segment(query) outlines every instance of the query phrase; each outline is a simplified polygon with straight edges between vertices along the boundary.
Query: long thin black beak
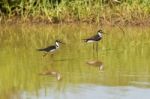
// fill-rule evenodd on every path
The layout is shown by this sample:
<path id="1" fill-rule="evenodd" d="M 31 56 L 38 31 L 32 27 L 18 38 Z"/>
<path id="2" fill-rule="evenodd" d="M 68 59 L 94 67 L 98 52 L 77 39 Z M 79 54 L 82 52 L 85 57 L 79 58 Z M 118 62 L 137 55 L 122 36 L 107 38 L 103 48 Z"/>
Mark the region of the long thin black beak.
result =
<path id="1" fill-rule="evenodd" d="M 107 35 L 107 33 L 104 32 L 102 33 Z"/>
<path id="2" fill-rule="evenodd" d="M 61 42 L 61 44 L 66 44 L 63 42 Z"/>
<path id="3" fill-rule="evenodd" d="M 59 41 L 59 43 L 64 44 L 66 43 Z"/>

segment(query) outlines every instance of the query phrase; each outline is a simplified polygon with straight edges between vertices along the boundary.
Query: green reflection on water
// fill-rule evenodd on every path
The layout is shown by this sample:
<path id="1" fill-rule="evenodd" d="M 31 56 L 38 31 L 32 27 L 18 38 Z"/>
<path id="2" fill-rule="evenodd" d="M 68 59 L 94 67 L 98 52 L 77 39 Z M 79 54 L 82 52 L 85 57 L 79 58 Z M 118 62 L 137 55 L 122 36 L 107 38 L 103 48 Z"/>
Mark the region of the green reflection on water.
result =
<path id="1" fill-rule="evenodd" d="M 57 91 L 64 91 L 68 87 L 73 85 L 90 84 L 106 86 L 128 86 L 132 85 L 140 87 L 136 82 L 150 82 L 150 70 L 149 66 L 150 62 L 150 29 L 146 28 L 133 27 L 131 28 L 127 27 L 123 28 L 125 32 L 125 35 L 118 27 L 104 27 L 104 31 L 109 34 L 105 35 L 104 36 L 103 40 L 99 42 L 98 58 L 96 53 L 93 49 L 93 45 L 84 43 L 81 39 L 88 37 L 98 30 L 98 26 L 92 25 L 81 24 L 79 25 L 53 25 L 51 26 L 47 25 L 41 26 L 43 25 L 32 26 L 34 25 L 24 25 L 6 26 L 4 25 L 0 27 L 0 46 L 1 49 L 0 54 L 0 98 L 7 99 L 14 97 L 19 99 L 19 94 L 24 91 L 26 91 L 32 94 L 37 94 L 39 90 L 43 88 L 48 89 L 55 87 Z M 61 46 L 55 53 L 53 57 L 49 55 L 43 58 L 41 53 L 36 51 L 36 49 L 47 46 L 54 43 L 55 39 L 59 39 L 65 42 L 67 44 Z M 104 66 L 103 72 L 99 71 L 98 67 L 90 66 L 86 63 L 91 60 L 98 60 L 102 62 Z M 48 75 L 39 75 L 46 71 L 54 71 L 59 72 L 62 78 L 58 81 L 55 77 Z M 144 87 L 149 88 L 149 85 L 144 85 Z"/>

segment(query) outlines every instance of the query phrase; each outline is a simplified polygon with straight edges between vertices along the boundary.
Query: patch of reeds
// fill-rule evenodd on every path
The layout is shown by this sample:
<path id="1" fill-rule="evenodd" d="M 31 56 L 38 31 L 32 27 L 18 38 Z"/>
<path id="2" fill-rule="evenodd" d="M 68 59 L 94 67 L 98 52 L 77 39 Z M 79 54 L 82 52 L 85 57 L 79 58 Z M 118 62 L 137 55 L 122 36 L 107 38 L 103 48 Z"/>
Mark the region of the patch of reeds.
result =
<path id="1" fill-rule="evenodd" d="M 148 0 L 118 0 L 118 2 L 115 1 L 117 0 L 10 0 L 9 2 L 5 0 L 4 0 L 0 2 L 0 9 L 1 7 L 0 16 L 0 20 L 1 22 L 10 21 L 20 22 L 25 21 L 40 22 L 52 23 L 69 22 L 78 22 L 76 21 L 85 22 L 94 22 L 104 24 L 103 22 L 111 24 L 120 23 L 126 24 L 130 23 L 135 24 L 139 24 L 150 23 L 150 22 L 146 21 L 149 19 L 150 15 L 150 1 Z"/>

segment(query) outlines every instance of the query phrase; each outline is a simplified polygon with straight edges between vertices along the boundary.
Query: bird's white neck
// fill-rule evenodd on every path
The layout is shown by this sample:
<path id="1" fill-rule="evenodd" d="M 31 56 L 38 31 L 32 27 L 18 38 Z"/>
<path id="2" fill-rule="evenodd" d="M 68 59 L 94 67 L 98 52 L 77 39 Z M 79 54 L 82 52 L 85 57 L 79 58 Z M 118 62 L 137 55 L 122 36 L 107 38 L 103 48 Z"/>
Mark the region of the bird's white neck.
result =
<path id="1" fill-rule="evenodd" d="M 102 37 L 102 33 L 100 32 L 98 32 L 99 37 Z"/>
<path id="2" fill-rule="evenodd" d="M 59 44 L 60 43 L 56 42 L 56 48 L 59 48 Z"/>

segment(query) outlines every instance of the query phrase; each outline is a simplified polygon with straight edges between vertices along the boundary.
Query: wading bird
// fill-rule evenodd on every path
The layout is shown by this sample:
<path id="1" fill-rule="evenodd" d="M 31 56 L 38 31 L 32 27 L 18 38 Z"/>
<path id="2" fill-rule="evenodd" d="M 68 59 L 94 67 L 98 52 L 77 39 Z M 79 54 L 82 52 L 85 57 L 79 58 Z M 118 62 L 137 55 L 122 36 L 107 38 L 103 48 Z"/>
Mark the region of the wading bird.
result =
<path id="1" fill-rule="evenodd" d="M 87 43 L 97 42 L 101 40 L 103 36 L 103 31 L 102 30 L 98 30 L 96 35 L 94 35 L 88 38 L 84 39 L 83 40 Z M 98 43 L 96 43 L 96 46 L 97 56 L 98 58 Z M 93 45 L 93 51 L 94 49 L 94 43 Z M 94 53 L 93 54 L 94 56 Z"/>
<path id="2" fill-rule="evenodd" d="M 52 45 L 45 48 L 37 49 L 38 51 L 42 51 L 46 53 L 42 56 L 44 57 L 45 56 L 50 52 L 51 53 L 55 51 L 60 47 L 59 43 L 65 44 L 61 42 L 62 41 L 56 40 L 55 43 L 55 45 Z"/>
<path id="3" fill-rule="evenodd" d="M 101 40 L 102 38 L 103 31 L 102 30 L 98 30 L 96 35 L 93 36 L 85 39 L 82 39 L 87 43 L 96 42 Z"/>

